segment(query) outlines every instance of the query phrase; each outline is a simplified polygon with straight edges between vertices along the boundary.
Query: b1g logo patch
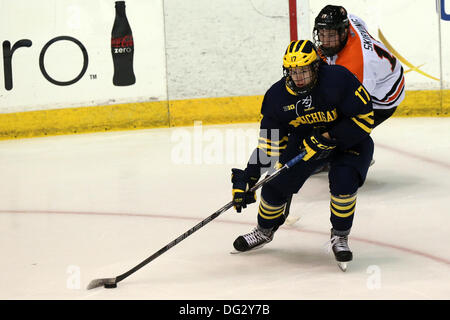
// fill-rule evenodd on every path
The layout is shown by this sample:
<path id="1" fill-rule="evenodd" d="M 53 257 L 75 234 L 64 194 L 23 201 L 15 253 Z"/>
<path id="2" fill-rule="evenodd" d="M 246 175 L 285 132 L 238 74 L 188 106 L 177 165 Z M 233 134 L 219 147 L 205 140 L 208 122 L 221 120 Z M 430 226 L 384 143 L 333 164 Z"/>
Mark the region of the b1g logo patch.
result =
<path id="1" fill-rule="evenodd" d="M 297 109 L 295 108 L 297 107 L 293 104 L 290 105 L 284 106 L 283 107 L 283 111 L 285 112 L 289 111 Z"/>

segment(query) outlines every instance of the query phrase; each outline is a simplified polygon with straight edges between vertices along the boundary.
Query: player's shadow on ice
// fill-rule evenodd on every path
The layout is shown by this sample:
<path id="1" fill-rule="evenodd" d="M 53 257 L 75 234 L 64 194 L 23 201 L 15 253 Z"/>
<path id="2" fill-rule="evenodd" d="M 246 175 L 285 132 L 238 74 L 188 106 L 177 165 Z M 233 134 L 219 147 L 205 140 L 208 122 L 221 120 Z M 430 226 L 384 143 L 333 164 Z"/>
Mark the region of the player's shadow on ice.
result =
<path id="1" fill-rule="evenodd" d="M 364 184 L 358 191 L 358 193 L 373 194 L 386 194 L 395 191 L 402 191 L 402 195 L 404 193 L 409 195 L 414 190 L 433 187 L 433 182 L 425 180 L 424 179 L 413 174 L 407 174 L 403 172 L 397 172 L 389 170 L 378 170 L 374 173 L 369 172 Z M 302 201 L 317 201 L 324 200 L 329 201 L 329 190 L 328 173 L 321 173 L 312 176 L 308 179 L 298 193 L 294 195 L 293 202 Z"/>
<path id="2" fill-rule="evenodd" d="M 360 189 L 361 192 L 373 194 L 381 193 L 385 194 L 394 191 L 401 191 L 401 193 L 409 192 L 407 194 L 412 190 L 417 190 L 417 188 L 426 188 L 431 187 L 430 182 L 423 179 L 413 174 L 407 174 L 404 172 L 396 172 L 384 170 L 380 170 L 373 174 L 369 173 L 364 184 Z"/>
<path id="3" fill-rule="evenodd" d="M 327 253 L 325 249 L 309 248 L 282 248 L 281 246 L 273 247 L 266 246 L 257 250 L 245 253 L 249 258 L 253 256 L 255 258 L 263 257 L 272 262 L 266 266 L 268 270 L 264 270 L 266 267 L 260 265 L 259 269 L 261 273 L 267 272 L 273 269 L 273 263 L 280 263 L 288 269 L 293 268 L 303 272 L 313 271 L 342 273 L 339 269 L 332 253 Z M 369 257 L 354 251 L 354 259 L 349 263 L 349 267 L 346 273 L 367 273 L 369 268 L 374 265 L 382 267 L 399 263 L 399 259 L 394 256 L 373 257 Z"/>

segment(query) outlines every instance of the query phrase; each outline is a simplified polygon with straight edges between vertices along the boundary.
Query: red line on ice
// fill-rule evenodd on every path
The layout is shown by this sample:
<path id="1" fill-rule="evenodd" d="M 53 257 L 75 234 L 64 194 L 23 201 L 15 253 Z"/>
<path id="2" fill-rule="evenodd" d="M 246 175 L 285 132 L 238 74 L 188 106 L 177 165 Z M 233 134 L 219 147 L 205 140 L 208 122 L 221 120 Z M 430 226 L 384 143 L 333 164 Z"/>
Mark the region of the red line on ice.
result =
<path id="1" fill-rule="evenodd" d="M 448 163 L 433 159 L 425 157 L 406 151 L 399 149 L 386 145 L 378 143 L 375 143 L 375 148 L 379 147 L 402 155 L 422 161 L 434 164 L 443 167 L 447 169 L 450 169 L 450 164 Z"/>
<path id="2" fill-rule="evenodd" d="M 126 213 L 89 212 L 56 211 L 22 210 L 0 210 L 0 213 L 7 214 L 7 213 L 22 214 L 44 214 L 67 215 L 84 215 L 107 216 L 139 217 L 146 218 L 175 219 L 173 220 L 192 220 L 198 222 L 206 218 L 191 217 L 173 216 L 158 214 L 148 214 Z M 362 242 L 382 247 L 390 248 L 423 257 L 430 259 L 443 264 L 450 265 L 450 261 L 443 258 L 432 255 L 425 252 L 396 245 L 373 240 L 352 236 L 351 235 L 351 240 Z M 311 230 L 302 229 L 298 229 L 294 227 L 286 227 L 285 230 L 320 235 L 329 236 L 329 233 Z M 214 221 L 221 223 L 238 224 L 253 225 L 254 223 L 236 221 L 216 220 Z"/>

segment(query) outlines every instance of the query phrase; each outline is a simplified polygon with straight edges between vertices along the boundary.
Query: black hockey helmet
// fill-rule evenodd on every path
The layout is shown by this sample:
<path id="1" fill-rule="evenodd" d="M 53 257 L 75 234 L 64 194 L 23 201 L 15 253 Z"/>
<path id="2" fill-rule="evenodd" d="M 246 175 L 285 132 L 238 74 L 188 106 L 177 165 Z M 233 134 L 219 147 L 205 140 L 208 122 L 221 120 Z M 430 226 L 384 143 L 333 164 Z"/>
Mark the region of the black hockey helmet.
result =
<path id="1" fill-rule="evenodd" d="M 336 54 L 341 50 L 342 50 L 346 43 L 348 38 L 348 33 L 349 21 L 346 9 L 341 6 L 327 5 L 321 10 L 315 19 L 313 34 L 313 38 L 316 45 L 321 51 L 325 56 L 332 56 Z M 319 35 L 321 29 L 332 30 L 336 30 L 339 37 L 338 44 L 331 46 L 324 46 L 323 41 Z"/>

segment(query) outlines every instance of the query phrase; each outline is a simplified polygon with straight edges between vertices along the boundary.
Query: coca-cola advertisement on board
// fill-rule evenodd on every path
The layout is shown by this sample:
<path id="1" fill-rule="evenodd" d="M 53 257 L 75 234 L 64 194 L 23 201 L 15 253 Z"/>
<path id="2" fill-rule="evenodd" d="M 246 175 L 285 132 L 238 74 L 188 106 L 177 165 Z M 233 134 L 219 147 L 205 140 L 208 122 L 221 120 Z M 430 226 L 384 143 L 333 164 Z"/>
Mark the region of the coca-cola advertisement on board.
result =
<path id="1" fill-rule="evenodd" d="M 3 53 L 0 64 L 0 113 L 10 113 L 82 107 L 113 105 L 167 100 L 167 92 L 163 3 L 159 0 L 129 0 L 125 1 L 107 0 L 88 1 L 84 0 L 57 1 L 51 0 L 31 1 L 27 0 L 0 0 L 2 32 L 0 38 L 0 49 Z M 133 53 L 137 47 L 137 54 Z"/>
<path id="2" fill-rule="evenodd" d="M 134 42 L 131 28 L 126 15 L 125 1 L 115 1 L 115 18 L 111 36 L 111 49 L 114 67 L 113 84 L 117 86 L 124 86 L 133 85 L 136 81 L 135 75 L 133 69 Z"/>

